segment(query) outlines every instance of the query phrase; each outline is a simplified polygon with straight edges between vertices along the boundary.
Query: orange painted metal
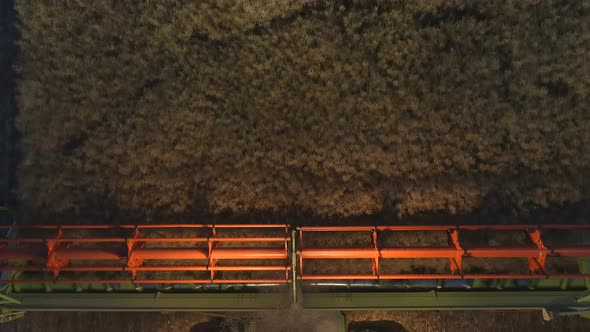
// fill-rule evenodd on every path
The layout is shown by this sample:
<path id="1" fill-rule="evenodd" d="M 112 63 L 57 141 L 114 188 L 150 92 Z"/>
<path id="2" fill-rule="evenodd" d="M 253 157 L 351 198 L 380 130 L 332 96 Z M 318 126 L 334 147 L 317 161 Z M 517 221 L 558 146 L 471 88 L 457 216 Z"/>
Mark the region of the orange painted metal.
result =
<path id="1" fill-rule="evenodd" d="M 274 248 L 247 248 L 225 249 L 217 248 L 212 250 L 211 255 L 210 255 L 212 259 L 220 260 L 231 259 L 249 259 L 253 260 L 260 259 L 266 260 L 279 259 L 288 259 L 288 253 L 282 248 L 272 249 Z"/>
<path id="2" fill-rule="evenodd" d="M 41 279 L 37 280 L 16 280 L 4 281 L 2 282 L 13 284 L 209 284 L 213 283 L 220 284 L 286 284 L 290 281 L 282 279 L 221 279 L 213 281 L 209 279 L 129 279 L 90 279 L 86 280 L 76 279 Z"/>
<path id="3" fill-rule="evenodd" d="M 122 249 L 111 249 L 103 248 L 99 249 L 89 248 L 59 248 L 53 251 L 53 255 L 57 261 L 68 262 L 71 260 L 87 260 L 90 256 L 94 260 L 117 260 L 122 259 L 126 257 L 125 251 Z"/>
<path id="4" fill-rule="evenodd" d="M 550 274 L 546 272 L 545 265 L 547 257 L 590 257 L 590 246 L 562 246 L 549 248 L 543 241 L 541 236 L 542 230 L 566 230 L 571 231 L 590 230 L 590 225 L 472 225 L 462 226 L 354 226 L 332 227 L 328 226 L 314 227 L 298 227 L 300 243 L 300 248 L 298 252 L 301 267 L 305 264 L 306 260 L 315 259 L 371 259 L 372 275 L 341 274 L 329 275 L 304 273 L 302 268 L 298 276 L 302 280 L 307 280 L 396 279 L 529 279 L 587 279 L 590 275 L 581 273 L 572 273 Z M 311 232 L 365 232 L 371 236 L 372 248 L 327 248 L 307 247 L 303 244 L 304 234 Z M 485 232 L 490 230 L 497 231 L 522 231 L 527 233 L 532 245 L 489 247 L 465 246 L 460 239 L 460 231 L 476 231 Z M 443 274 L 391 274 L 381 273 L 380 268 L 382 259 L 447 259 L 449 263 L 449 273 Z M 446 231 L 448 236 L 448 246 L 430 246 L 420 247 L 412 246 L 390 247 L 382 247 L 378 245 L 378 233 L 383 232 L 437 232 Z M 528 260 L 529 274 L 515 273 L 464 274 L 463 267 L 464 258 L 496 259 L 511 258 L 523 258 Z"/>
<path id="5" fill-rule="evenodd" d="M 465 257 L 484 258 L 523 258 L 536 257 L 542 253 L 546 254 L 549 250 L 540 250 L 536 248 L 509 247 L 501 248 L 491 248 L 480 247 L 474 248 L 465 249 Z"/>
<path id="6" fill-rule="evenodd" d="M 581 246 L 577 246 L 579 247 L 569 247 L 551 248 L 550 251 L 551 255 L 549 256 L 560 257 L 589 257 L 590 255 L 590 248 L 586 246 L 587 247 Z"/>
<path id="7" fill-rule="evenodd" d="M 381 280 L 438 280 L 461 279 L 503 279 L 501 280 L 511 279 L 586 279 L 590 278 L 590 274 L 556 274 L 548 276 L 542 275 L 518 274 L 467 274 L 463 276 L 447 274 L 401 274 L 381 275 L 377 276 L 371 275 L 341 274 L 343 275 L 305 275 L 300 278 L 302 280 Z"/>
<path id="8" fill-rule="evenodd" d="M 146 260 L 206 260 L 209 256 L 206 249 L 202 249 L 180 248 L 137 248 L 133 250 L 132 256 L 141 261 Z"/>
<path id="9" fill-rule="evenodd" d="M 290 266 L 217 266 L 213 267 L 185 265 L 180 265 L 176 266 L 145 266 L 128 268 L 124 267 L 110 266 L 84 266 L 64 267 L 60 269 L 63 272 L 87 272 L 102 271 L 119 272 L 135 270 L 135 271 L 162 272 L 170 272 L 205 271 L 279 271 L 291 270 Z M 43 266 L 23 266 L 13 265 L 0 267 L 0 271 L 28 271 L 49 272 L 53 271 Z"/>
<path id="10" fill-rule="evenodd" d="M 427 259 L 448 258 L 453 257 L 457 252 L 456 248 L 443 247 L 435 248 L 413 247 L 407 247 L 405 248 L 382 248 L 380 251 L 381 255 L 379 256 L 382 258 L 422 258 Z"/>
<path id="11" fill-rule="evenodd" d="M 376 230 L 372 230 L 371 233 L 371 243 L 373 248 L 377 253 L 377 255 L 373 255 L 371 263 L 372 263 L 372 275 L 374 275 L 375 276 L 379 274 L 380 267 L 379 266 L 379 248 L 378 231 Z"/>
<path id="12" fill-rule="evenodd" d="M 463 274 L 462 269 L 462 261 L 464 250 L 461 245 L 459 239 L 459 232 L 456 230 L 448 230 L 448 242 L 449 246 L 455 249 L 454 256 L 449 257 L 450 268 L 452 276 L 457 274 L 461 275 Z"/>
<path id="13" fill-rule="evenodd" d="M 290 228 L 285 225 L 234 225 L 192 224 L 164 225 L 71 225 L 53 226 L 48 225 L 34 226 L 28 225 L 0 226 L 0 229 L 18 231 L 17 238 L 0 239 L 0 260 L 4 262 L 0 267 L 1 271 L 16 271 L 52 274 L 52 279 L 27 280 L 1 280 L 0 283 L 91 283 L 88 278 L 72 279 L 63 273 L 119 272 L 122 279 L 95 280 L 102 283 L 160 283 L 286 283 L 291 268 L 288 263 L 289 253 L 287 249 L 291 240 L 288 236 Z M 218 230 L 233 230 L 244 232 L 272 231 L 273 235 L 250 237 L 227 236 Z M 220 276 L 216 272 L 232 273 L 237 272 L 255 272 L 263 274 L 259 279 L 234 279 L 232 275 Z M 171 279 L 153 280 L 144 279 L 144 272 L 172 272 Z M 186 273 L 194 273 L 209 272 L 209 277 L 199 279 L 187 277 Z M 162 231 L 169 235 L 180 229 L 184 229 L 182 234 L 193 234 L 197 236 L 179 237 L 162 235 Z M 99 235 L 79 238 L 80 233 Z M 235 259 L 246 264 L 231 264 Z M 277 279 L 276 271 L 282 276 Z"/>
<path id="14" fill-rule="evenodd" d="M 569 273 L 549 274 L 545 266 L 548 257 L 590 257 L 590 245 L 549 246 L 543 241 L 542 233 L 554 230 L 576 231 L 590 230 L 590 225 L 541 225 L 395 226 L 311 226 L 292 228 L 287 225 L 185 224 L 160 224 L 156 225 L 32 225 L 0 226 L 0 229 L 17 231 L 17 237 L 0 239 L 0 271 L 21 271 L 41 274 L 37 280 L 0 280 L 1 283 L 177 283 L 290 283 L 291 254 L 297 255 L 297 277 L 302 280 L 325 280 L 468 279 L 589 279 L 590 275 L 582 273 Z M 530 245 L 486 247 L 469 245 L 460 238 L 464 231 L 485 233 L 489 230 L 500 231 L 521 231 L 527 234 Z M 466 258 L 488 259 L 505 258 L 522 258 L 528 260 L 528 273 L 466 273 L 463 264 Z M 449 261 L 448 271 L 438 274 L 383 273 L 384 260 L 396 259 L 444 259 Z M 446 232 L 448 246 L 381 246 L 380 239 L 385 232 Z M 362 274 L 340 273 L 330 275 L 305 273 L 303 268 L 307 261 L 319 259 L 340 260 L 358 259 L 370 261 L 371 269 Z M 306 234 L 324 232 L 328 237 L 338 232 L 365 233 L 370 246 L 358 247 L 331 247 L 305 246 Z M 108 276 L 109 280 L 85 280 L 81 276 L 85 273 L 113 272 L 121 275 L 116 277 Z M 145 272 L 170 272 L 176 277 L 154 280 L 145 279 Z M 249 279 L 234 278 L 236 272 L 256 272 L 261 277 Z M 290 251 L 290 229 L 298 231 L 295 254 Z M 227 230 L 237 230 L 243 234 L 257 234 L 252 237 L 223 234 Z M 93 234 L 97 236 L 77 238 L 78 234 Z M 190 236 L 179 238 L 177 229 Z M 170 236 L 162 235 L 162 231 L 168 232 Z M 261 236 L 259 232 L 272 232 Z"/>
<path id="15" fill-rule="evenodd" d="M 2 248 L 0 251 L 0 260 L 33 260 L 38 258 L 43 257 L 47 254 L 47 250 L 44 248 Z"/>
<path id="16" fill-rule="evenodd" d="M 306 248 L 300 251 L 300 256 L 304 259 L 371 259 L 377 257 L 379 254 L 377 250 L 372 248 Z"/>

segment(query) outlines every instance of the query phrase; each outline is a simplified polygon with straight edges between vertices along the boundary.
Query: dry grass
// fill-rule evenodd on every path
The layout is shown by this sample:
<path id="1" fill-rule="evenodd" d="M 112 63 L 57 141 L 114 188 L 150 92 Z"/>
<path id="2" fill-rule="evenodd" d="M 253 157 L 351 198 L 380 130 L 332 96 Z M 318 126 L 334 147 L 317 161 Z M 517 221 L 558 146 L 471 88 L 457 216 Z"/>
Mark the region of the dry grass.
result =
<path id="1" fill-rule="evenodd" d="M 404 216 L 428 213 L 457 214 L 476 210 L 524 213 L 533 209 L 575 203 L 588 198 L 590 161 L 589 99 L 590 81 L 590 7 L 587 1 L 396 1 L 274 1 L 272 5 L 255 1 L 168 1 L 165 6 L 156 2 L 70 1 L 20 1 L 16 4 L 22 23 L 18 119 L 24 159 L 20 166 L 19 192 L 22 202 L 33 209 L 67 213 L 94 212 L 103 216 L 114 211 L 174 216 L 227 211 L 246 216 L 258 211 L 306 213 L 322 216 L 354 216 L 388 211 Z"/>

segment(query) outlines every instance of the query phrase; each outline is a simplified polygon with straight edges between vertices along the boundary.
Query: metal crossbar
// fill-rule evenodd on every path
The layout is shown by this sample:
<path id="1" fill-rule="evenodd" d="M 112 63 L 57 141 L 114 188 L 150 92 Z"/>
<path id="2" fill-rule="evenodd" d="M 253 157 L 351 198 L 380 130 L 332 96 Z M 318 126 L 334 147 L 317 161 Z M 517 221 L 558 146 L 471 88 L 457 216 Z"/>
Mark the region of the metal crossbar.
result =
<path id="1" fill-rule="evenodd" d="M 300 265 L 299 278 L 305 280 L 335 280 L 358 279 L 368 280 L 377 279 L 387 280 L 398 279 L 585 279 L 590 278 L 590 274 L 584 273 L 550 273 L 545 269 L 547 257 L 590 257 L 590 245 L 567 246 L 569 245 L 547 247 L 541 237 L 541 232 L 558 230 L 577 231 L 590 229 L 590 225 L 473 225 L 469 226 L 379 226 L 373 227 L 359 226 L 337 227 L 298 227 L 301 248 L 298 252 Z M 460 231 L 476 231 L 485 232 L 490 230 L 497 231 L 525 231 L 533 245 L 529 246 L 471 247 L 464 246 L 460 240 Z M 372 259 L 372 274 L 360 275 L 356 274 L 318 275 L 311 275 L 303 273 L 304 261 L 313 259 Z M 336 231 L 341 232 L 363 232 L 370 233 L 372 246 L 364 248 L 312 248 L 304 246 L 304 234 L 312 232 L 321 232 L 328 233 Z M 379 269 L 380 263 L 383 259 L 445 259 L 449 261 L 449 272 L 444 274 L 382 274 Z M 427 232 L 446 231 L 448 239 L 448 246 L 416 246 L 382 247 L 378 245 L 378 234 L 385 231 L 394 232 L 409 232 L 418 231 Z M 462 267 L 464 258 L 481 258 L 486 259 L 509 258 L 524 258 L 528 260 L 528 273 L 491 273 L 465 274 Z"/>
<path id="2" fill-rule="evenodd" d="M 102 283 L 135 284 L 210 284 L 286 284 L 298 280 L 341 280 L 498 279 L 590 279 L 590 274 L 584 271 L 552 273 L 547 268 L 547 258 L 563 259 L 571 257 L 590 258 L 590 244 L 550 245 L 543 240 L 543 234 L 560 231 L 578 232 L 590 229 L 590 225 L 480 225 L 458 226 L 328 226 L 293 227 L 282 225 L 153 224 L 149 225 L 28 225 L 0 226 L 0 230 L 13 233 L 16 237 L 0 239 L 0 270 L 14 272 L 3 276 L 2 284 L 47 284 L 62 283 L 79 284 Z M 464 260 L 468 258 L 491 259 L 522 258 L 528 262 L 527 273 L 466 273 Z M 417 259 L 445 259 L 448 263 L 448 271 L 441 273 L 384 273 L 382 267 L 386 260 Z M 473 246 L 462 238 L 464 231 L 485 233 L 489 231 L 517 231 L 525 233 L 529 243 L 525 245 L 495 246 Z M 345 273 L 327 274 L 306 273 L 304 269 L 311 260 L 337 260 L 361 259 L 371 262 L 371 268 L 364 274 Z M 383 233 L 405 233 L 422 231 L 426 236 L 445 231 L 448 244 L 433 246 L 385 246 L 379 243 Z M 310 233 L 322 233 L 329 238 L 338 231 L 366 235 L 369 245 L 362 247 L 305 246 Z M 184 273 L 181 277 L 174 273 Z"/>

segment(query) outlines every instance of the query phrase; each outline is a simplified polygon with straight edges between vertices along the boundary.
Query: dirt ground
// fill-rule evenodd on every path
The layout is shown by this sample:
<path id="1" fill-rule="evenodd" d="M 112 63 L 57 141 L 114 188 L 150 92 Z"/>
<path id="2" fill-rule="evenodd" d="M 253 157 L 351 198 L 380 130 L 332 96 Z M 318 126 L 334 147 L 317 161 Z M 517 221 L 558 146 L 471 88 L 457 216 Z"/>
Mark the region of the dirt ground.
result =
<path id="1" fill-rule="evenodd" d="M 349 322 L 357 320 L 395 320 L 409 332 L 479 332 L 506 331 L 523 332 L 528 331 L 543 332 L 566 331 L 590 331 L 590 320 L 577 317 L 562 318 L 547 322 L 542 320 L 541 313 L 537 312 L 525 313 L 460 312 L 355 312 L 348 315 Z M 65 332 L 74 331 L 97 332 L 189 332 L 192 326 L 209 319 L 201 314 L 191 313 L 173 313 L 167 314 L 153 313 L 27 313 L 25 319 L 5 324 L 0 326 L 0 331 L 7 332 L 35 332 L 39 331 L 50 332 Z"/>

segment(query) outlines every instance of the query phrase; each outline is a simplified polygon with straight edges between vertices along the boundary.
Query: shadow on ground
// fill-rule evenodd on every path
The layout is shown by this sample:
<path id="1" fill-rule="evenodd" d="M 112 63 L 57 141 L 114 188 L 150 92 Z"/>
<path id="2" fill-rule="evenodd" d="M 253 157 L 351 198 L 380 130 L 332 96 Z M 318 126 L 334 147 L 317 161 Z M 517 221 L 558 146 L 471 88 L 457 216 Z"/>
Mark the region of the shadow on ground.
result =
<path id="1" fill-rule="evenodd" d="M 348 328 L 348 332 L 407 332 L 407 329 L 402 325 L 393 321 L 389 321 L 383 320 L 381 321 L 373 321 L 353 322 L 349 324 Z"/>

